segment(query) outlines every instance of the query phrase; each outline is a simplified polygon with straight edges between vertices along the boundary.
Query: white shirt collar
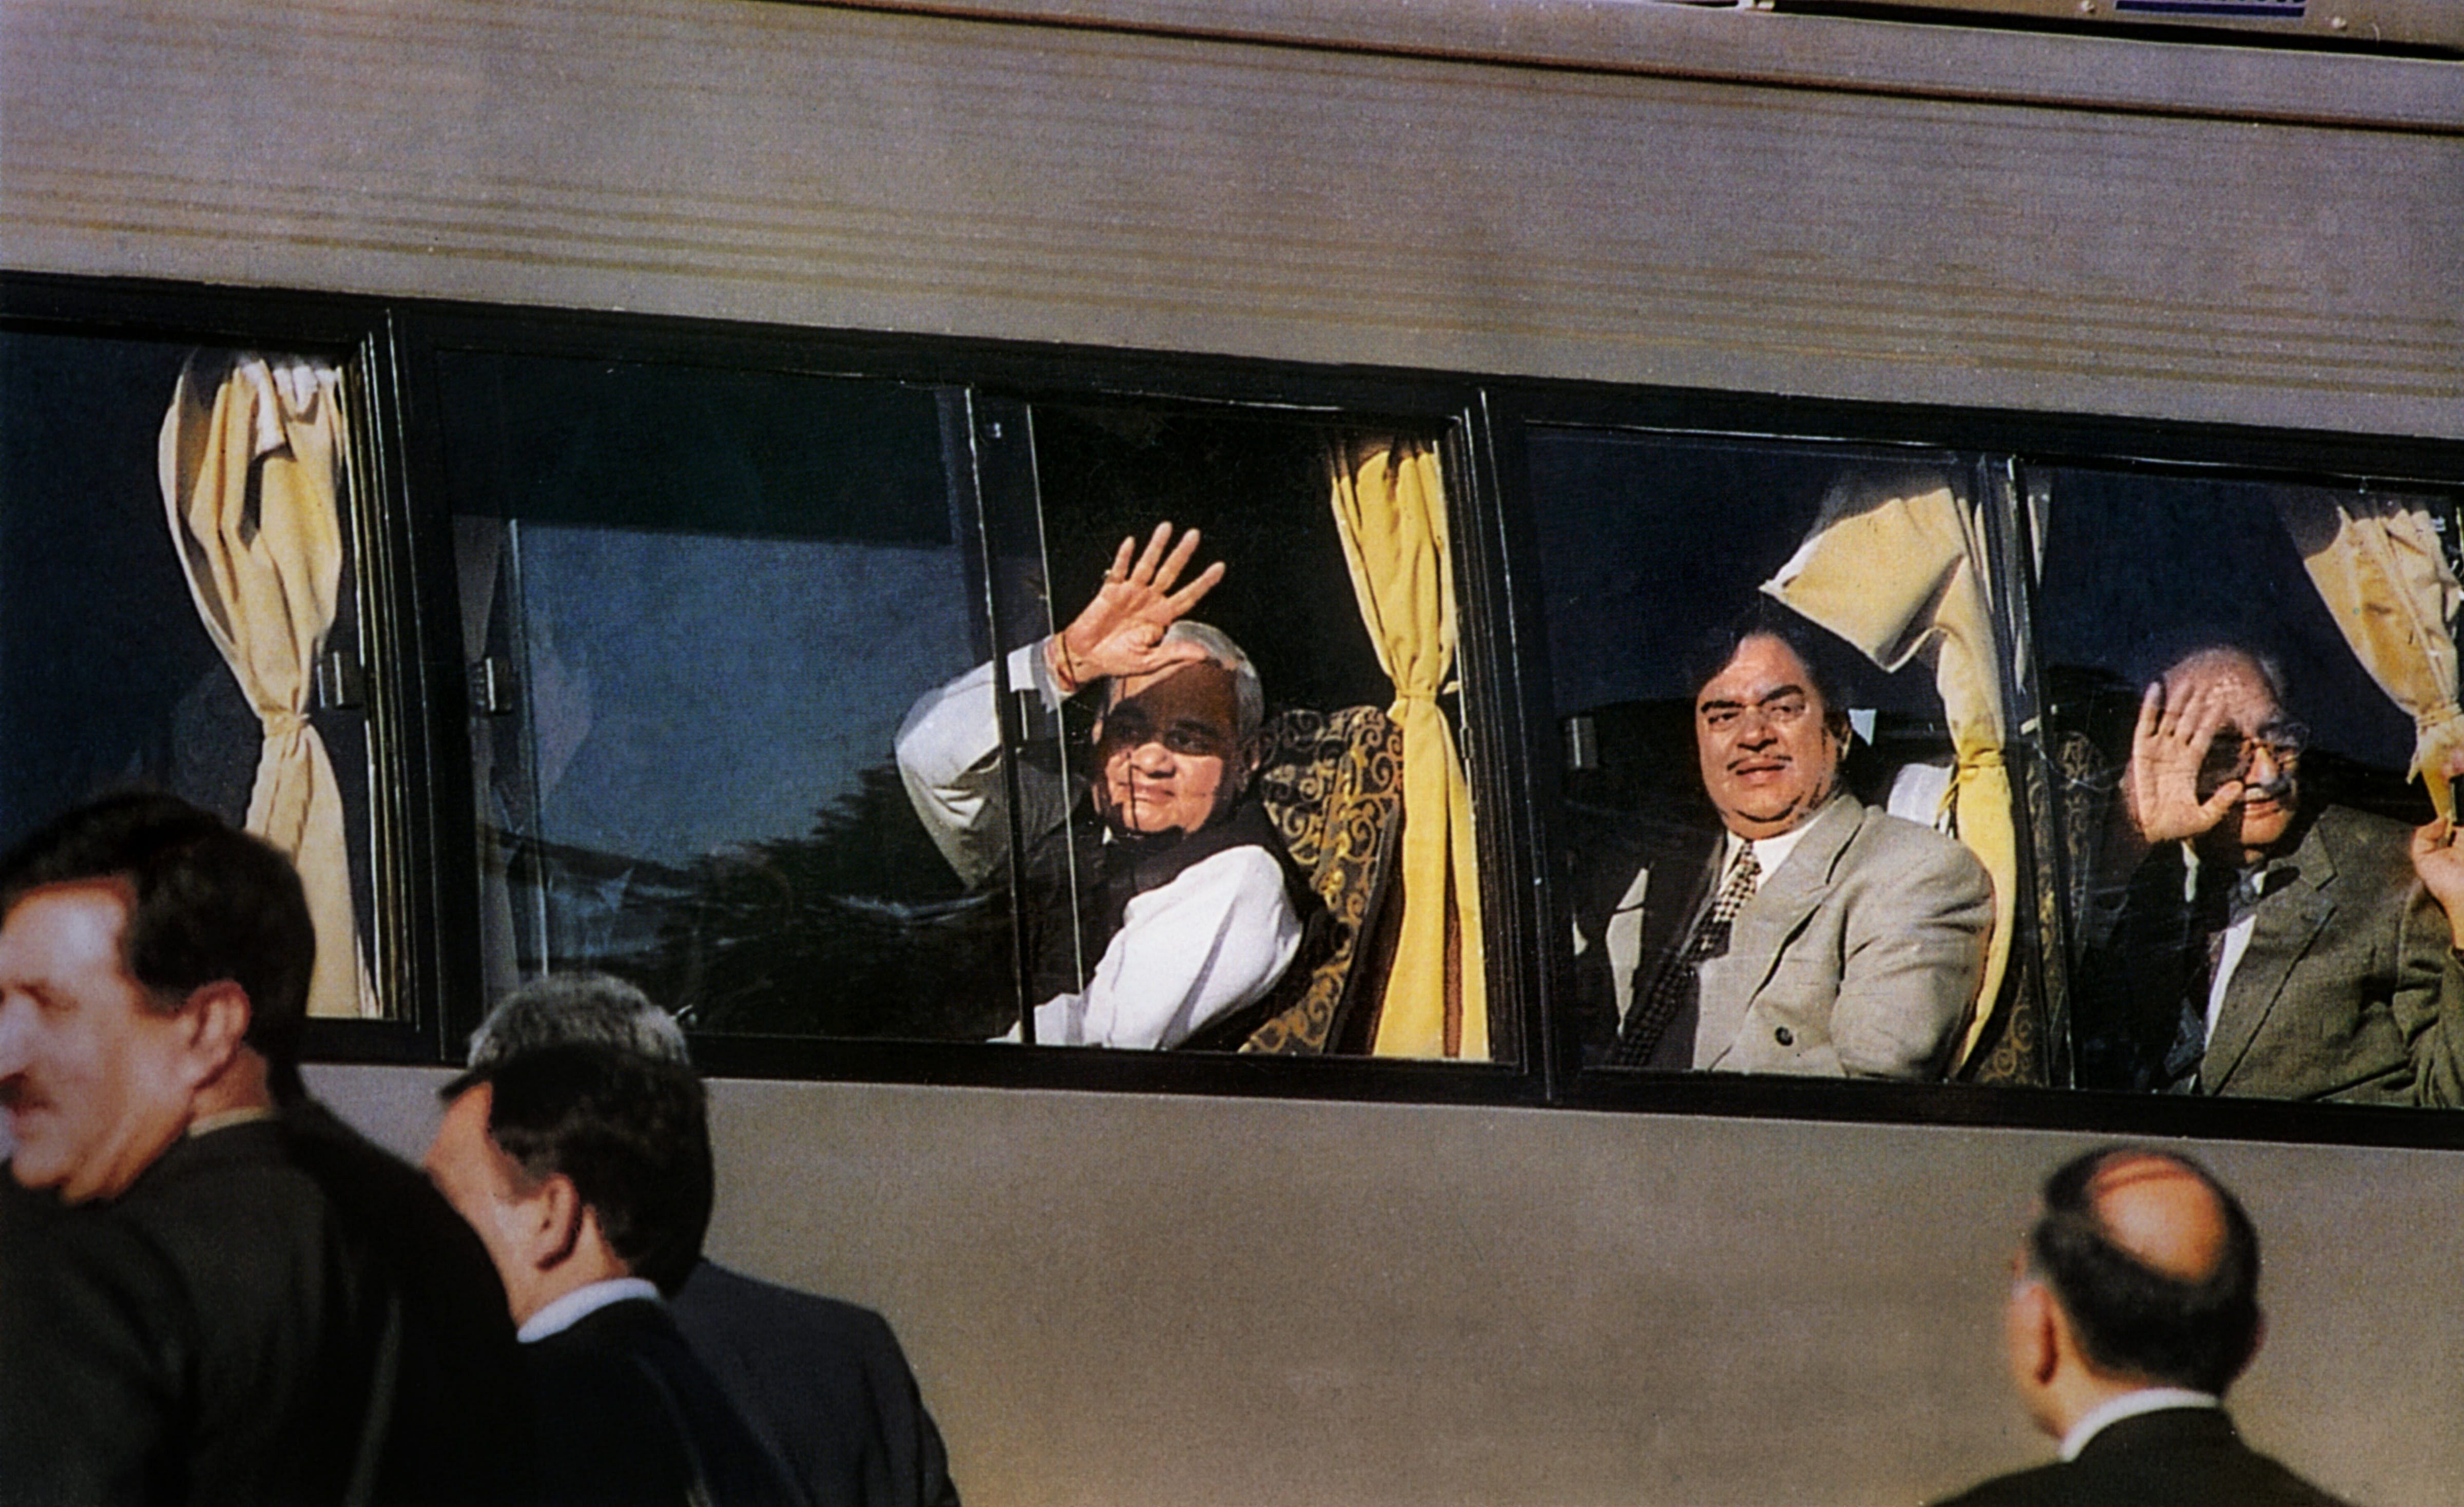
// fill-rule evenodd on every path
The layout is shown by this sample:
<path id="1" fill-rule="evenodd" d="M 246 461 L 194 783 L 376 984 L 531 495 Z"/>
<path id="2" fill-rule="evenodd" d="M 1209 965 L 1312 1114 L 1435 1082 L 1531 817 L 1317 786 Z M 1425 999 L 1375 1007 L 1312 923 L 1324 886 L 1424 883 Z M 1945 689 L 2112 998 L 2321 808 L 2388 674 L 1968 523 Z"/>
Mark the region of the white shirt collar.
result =
<path id="1" fill-rule="evenodd" d="M 1801 840 L 1821 811 L 1817 809 L 1793 828 L 1774 836 L 1748 840 L 1731 831 L 1727 833 L 1722 858 L 1722 873 L 1724 876 L 1734 865 L 1739 850 L 1750 841 L 1755 856 L 1758 874 L 1756 888 L 1778 870 Z"/>
<path id="2" fill-rule="evenodd" d="M 643 1278 L 628 1276 L 594 1282 L 565 1294 L 543 1306 L 517 1329 L 517 1340 L 524 1343 L 535 1342 L 563 1331 L 588 1315 L 614 1303 L 638 1298 L 661 1300 L 656 1285 Z"/>
<path id="3" fill-rule="evenodd" d="M 2080 1416 L 2061 1439 L 2058 1457 L 2065 1462 L 2074 1461 L 2093 1438 L 2112 1424 L 2140 1414 L 2173 1408 L 2221 1408 L 2221 1400 L 2214 1394 L 2184 1388 L 2160 1386 L 2140 1389 L 2108 1400 Z"/>

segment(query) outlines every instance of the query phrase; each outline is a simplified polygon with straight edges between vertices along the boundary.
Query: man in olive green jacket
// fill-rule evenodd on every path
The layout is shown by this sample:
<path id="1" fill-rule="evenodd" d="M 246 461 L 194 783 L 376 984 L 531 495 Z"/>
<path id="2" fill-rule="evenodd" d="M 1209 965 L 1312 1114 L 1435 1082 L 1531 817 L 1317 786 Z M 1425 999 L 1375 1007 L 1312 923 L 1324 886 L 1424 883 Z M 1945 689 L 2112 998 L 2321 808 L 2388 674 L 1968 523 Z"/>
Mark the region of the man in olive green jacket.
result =
<path id="1" fill-rule="evenodd" d="M 2413 873 L 2409 830 L 2388 818 L 2309 799 L 2301 779 L 2306 732 L 2284 714 L 2281 672 L 2268 659 L 2236 647 L 2211 646 L 2179 656 L 2144 697 L 2115 830 L 2129 878 L 2114 904 L 2090 915 L 2075 1011 L 2080 1086 L 2382 1103 L 2453 1103 L 2463 1097 L 2441 1013 L 2442 976 L 2451 969 L 2448 922 Z"/>

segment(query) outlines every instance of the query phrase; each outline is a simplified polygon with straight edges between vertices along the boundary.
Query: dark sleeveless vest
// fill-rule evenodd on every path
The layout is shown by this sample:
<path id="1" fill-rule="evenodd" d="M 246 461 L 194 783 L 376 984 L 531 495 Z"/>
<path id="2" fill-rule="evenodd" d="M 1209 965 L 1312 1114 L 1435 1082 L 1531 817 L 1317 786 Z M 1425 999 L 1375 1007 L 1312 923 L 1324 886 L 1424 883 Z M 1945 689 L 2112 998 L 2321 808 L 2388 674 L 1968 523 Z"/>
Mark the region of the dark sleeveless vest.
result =
<path id="1" fill-rule="evenodd" d="M 1238 847 L 1258 847 L 1271 854 L 1284 874 L 1287 898 L 1306 925 L 1317 900 L 1285 850 L 1272 823 L 1254 793 L 1243 797 L 1227 814 L 1195 833 L 1111 834 L 1109 839 L 1089 799 L 1081 799 L 1064 834 L 1056 832 L 1029 855 L 1030 880 L 1021 920 L 1030 931 L 1032 999 L 1038 1003 L 1081 990 L 1125 920 L 1127 906 L 1136 897 L 1166 885 L 1201 861 Z M 1073 866 L 1077 898 L 1075 948 L 1067 899 Z M 1078 975 L 1081 958 L 1087 977 Z"/>

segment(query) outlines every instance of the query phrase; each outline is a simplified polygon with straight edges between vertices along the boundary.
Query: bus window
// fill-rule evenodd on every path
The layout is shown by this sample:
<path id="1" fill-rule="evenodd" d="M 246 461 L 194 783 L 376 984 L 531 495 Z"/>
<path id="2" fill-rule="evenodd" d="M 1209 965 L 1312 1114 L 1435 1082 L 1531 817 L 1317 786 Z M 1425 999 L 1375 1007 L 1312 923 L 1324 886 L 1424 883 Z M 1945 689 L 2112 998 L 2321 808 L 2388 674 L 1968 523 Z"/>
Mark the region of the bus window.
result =
<path id="1" fill-rule="evenodd" d="M 1050 1027 L 1039 1039 L 1122 1041 L 1141 1015 L 1162 1030 L 1161 1045 L 1304 1053 L 1395 1049 L 1399 1021 L 1428 998 L 1385 1012 L 1378 927 L 1396 921 L 1402 732 L 1386 715 L 1397 694 L 1370 640 L 1331 493 L 1334 472 L 1362 437 L 1326 423 L 1223 410 L 1045 405 L 1036 410 L 1036 457 L 1056 628 L 1103 589 L 1123 539 L 1147 540 L 1159 518 L 1202 531 L 1190 574 L 1221 562 L 1224 578 L 1188 615 L 1217 631 L 1253 667 L 1256 706 L 1227 708 L 1230 760 L 1198 765 L 1213 793 L 1206 808 L 1143 817 L 1134 802 L 1149 768 L 1177 781 L 1182 762 L 1160 737 L 1147 742 L 1130 681 L 1073 699 L 1062 759 L 1088 795 L 1078 813 L 1076 956 L 1041 956 L 1034 990 Z M 1165 889 L 1141 886 L 1135 910 L 1109 914 L 1097 897 L 1154 865 L 1152 877 L 1187 873 Z M 1463 1021 L 1438 1022 L 1410 1052 L 1463 1053 Z M 1143 831 L 1161 822 L 1185 834 L 1133 871 L 1124 860 L 1155 840 Z M 1199 853 L 1208 868 L 1232 864 L 1250 874 L 1235 890 L 1178 860 Z M 1172 891 L 1205 879 L 1221 896 L 1190 909 Z M 1139 974 L 1141 955 L 1168 964 Z"/>
<path id="2" fill-rule="evenodd" d="M 1573 953 L 1560 1029 L 1589 1066 L 1936 1079 L 1969 1062 L 1998 1003 L 2008 997 L 2008 908 L 2014 813 L 2000 769 L 1999 679 L 1969 466 L 1948 456 L 1883 457 L 1838 449 L 1541 428 L 1527 436 L 1547 614 L 1550 681 L 1564 746 L 1554 885 Z"/>
<path id="3" fill-rule="evenodd" d="M 2413 881 L 2409 830 L 2431 815 L 2428 798 L 2408 781 L 2417 711 L 2391 698 L 2390 688 L 2416 700 L 2423 726 L 2453 703 L 2452 503 L 2298 485 L 2074 468 L 2045 472 L 2033 482 L 2045 543 L 2036 616 L 2049 707 L 2049 753 L 2058 772 L 2073 952 L 2072 1011 L 2077 1080 L 2081 1087 L 2376 1102 L 2441 1102 L 2453 1096 L 2453 1066 L 2434 1014 L 2450 928 Z"/>
<path id="4" fill-rule="evenodd" d="M 1208 409 L 1048 404 L 856 379 L 447 350 L 438 356 L 465 646 L 473 669 L 483 936 L 494 988 L 548 968 L 603 968 L 633 978 L 703 1032 L 1327 1053 L 1370 1049 L 1390 1028 L 1378 927 L 1399 845 L 1403 729 L 1385 716 L 1398 694 L 1371 644 L 1331 495 L 1342 458 L 1370 441 L 1316 420 Z M 1110 675 L 1060 656 L 1089 603 L 1132 586 L 1167 598 L 1221 562 L 1221 587 L 1163 615 L 1213 626 L 1199 666 Z M 1482 1039 L 1456 989 L 1435 988 L 1438 1051 Z M 1436 445 L 1427 436 L 1390 447 L 1413 452 L 1434 486 Z M 1190 528 L 1203 535 L 1177 567 L 1160 563 Z"/>
<path id="5" fill-rule="evenodd" d="M 371 984 L 367 729 L 359 696 L 358 612 L 350 540 L 353 435 L 342 372 L 326 360 L 126 339 L 11 330 L 0 338 L 0 842 L 12 842 L 59 810 L 113 787 L 167 788 L 285 848 L 303 874 L 318 932 L 319 960 L 308 1007 L 315 1016 L 365 1017 L 403 1009 Z"/>
<path id="6" fill-rule="evenodd" d="M 482 857 L 481 919 L 492 988 L 546 969 L 601 968 L 635 979 L 697 1031 L 981 1040 L 1016 1020 L 1006 900 L 961 885 L 914 819 L 891 755 L 901 717 L 920 694 L 983 659 L 989 648 L 963 499 L 946 476 L 935 395 L 893 383 L 448 350 L 439 357 L 464 638 L 475 686 L 472 751 Z"/>

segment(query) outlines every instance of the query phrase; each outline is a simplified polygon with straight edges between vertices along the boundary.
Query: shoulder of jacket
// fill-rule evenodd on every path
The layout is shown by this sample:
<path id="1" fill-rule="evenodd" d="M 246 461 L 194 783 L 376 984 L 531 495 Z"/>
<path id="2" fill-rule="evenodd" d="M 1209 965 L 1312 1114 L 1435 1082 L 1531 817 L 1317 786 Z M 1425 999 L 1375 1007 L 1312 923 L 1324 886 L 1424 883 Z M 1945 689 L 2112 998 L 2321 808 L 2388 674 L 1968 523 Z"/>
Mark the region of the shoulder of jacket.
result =
<path id="1" fill-rule="evenodd" d="M 2333 871 L 2338 891 L 2347 894 L 2357 891 L 2387 897 L 2391 904 L 2418 885 L 2410 855 L 2411 829 L 2399 821 L 2350 807 L 2331 806 L 2322 810 L 2308 839 L 2321 848 Z"/>
<path id="2" fill-rule="evenodd" d="M 1930 827 L 1891 813 L 1878 807 L 1861 807 L 1859 826 L 1846 846 L 1858 850 L 1864 860 L 1885 862 L 1901 869 L 1982 867 L 1970 852 L 1956 839 Z"/>
<path id="3" fill-rule="evenodd" d="M 2379 862 L 2394 856 L 2409 873 L 2409 850 L 2412 829 L 2400 821 L 2353 807 L 2331 804 L 2321 810 L 2315 827 L 2319 838 L 2339 859 L 2347 855 Z"/>

